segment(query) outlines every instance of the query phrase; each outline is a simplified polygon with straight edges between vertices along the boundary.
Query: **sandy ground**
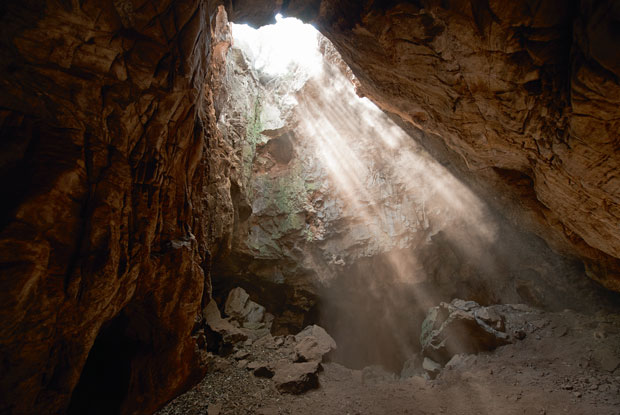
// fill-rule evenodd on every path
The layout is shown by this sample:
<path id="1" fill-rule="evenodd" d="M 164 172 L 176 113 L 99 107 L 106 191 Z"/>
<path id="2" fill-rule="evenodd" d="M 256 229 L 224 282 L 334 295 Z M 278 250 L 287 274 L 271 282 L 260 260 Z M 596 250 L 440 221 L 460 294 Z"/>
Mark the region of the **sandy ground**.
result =
<path id="1" fill-rule="evenodd" d="M 245 345 L 236 357 L 214 357 L 210 372 L 201 383 L 159 411 L 157 415 L 196 414 L 206 415 L 227 414 L 456 414 L 463 415 L 486 414 L 529 414 L 620 415 L 620 315 L 583 315 L 567 311 L 559 313 L 543 313 L 535 320 L 528 322 L 527 336 L 522 340 L 487 353 L 462 357 L 433 380 L 418 376 L 403 378 L 376 369 L 352 370 L 333 362 L 323 364 L 319 388 L 300 395 L 280 394 L 271 379 L 255 377 L 244 365 L 253 360 L 268 361 L 285 357 L 293 351 L 285 344 L 276 348 L 273 339 L 262 339 L 251 345 Z"/>

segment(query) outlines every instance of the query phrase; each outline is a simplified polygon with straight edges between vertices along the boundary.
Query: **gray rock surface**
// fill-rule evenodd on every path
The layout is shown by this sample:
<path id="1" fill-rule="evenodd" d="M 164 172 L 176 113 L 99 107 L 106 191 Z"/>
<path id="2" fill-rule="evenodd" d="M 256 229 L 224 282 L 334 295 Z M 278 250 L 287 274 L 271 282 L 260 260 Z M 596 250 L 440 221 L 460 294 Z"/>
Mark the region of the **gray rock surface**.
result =
<path id="1" fill-rule="evenodd" d="M 294 336 L 297 343 L 294 348 L 296 355 L 296 360 L 302 362 L 309 361 L 323 361 L 329 353 L 337 349 L 336 341 L 321 327 L 317 325 L 313 325 L 307 327 L 299 333 Z"/>
<path id="2" fill-rule="evenodd" d="M 250 299 L 246 291 L 239 287 L 237 287 L 230 291 L 225 304 L 225 313 L 244 327 L 252 329 L 257 329 L 265 327 L 270 328 L 270 320 L 272 319 L 263 306 L 251 300 Z"/>
<path id="3" fill-rule="evenodd" d="M 422 368 L 427 375 L 428 375 L 430 379 L 435 379 L 441 371 L 443 366 L 439 363 L 433 360 L 428 357 L 424 357 L 422 364 Z"/>
<path id="4" fill-rule="evenodd" d="M 321 367 L 319 362 L 315 361 L 313 362 L 293 363 L 287 362 L 279 364 L 276 368 L 273 380 L 278 390 L 284 393 L 296 394 L 300 394 L 309 390 L 319 388 L 318 373 Z"/>
<path id="5" fill-rule="evenodd" d="M 246 341 L 248 337 L 247 333 L 231 324 L 229 320 L 222 318 L 219 310 L 215 301 L 211 300 L 203 310 L 202 315 L 208 327 L 221 336 L 224 343 L 231 345 L 233 345 L 237 343 Z"/>
<path id="6" fill-rule="evenodd" d="M 414 354 L 408 358 L 403 365 L 400 374 L 401 379 L 403 379 L 421 375 L 423 373 L 422 364 L 422 360 L 419 354 Z"/>
<path id="7" fill-rule="evenodd" d="M 492 350 L 499 346 L 511 343 L 511 338 L 505 331 L 504 318 L 492 308 L 482 307 L 475 302 L 456 299 L 449 303 L 442 303 L 438 306 L 430 309 L 422 325 L 422 333 L 420 339 L 423 354 L 444 365 L 454 354 L 472 354 Z"/>

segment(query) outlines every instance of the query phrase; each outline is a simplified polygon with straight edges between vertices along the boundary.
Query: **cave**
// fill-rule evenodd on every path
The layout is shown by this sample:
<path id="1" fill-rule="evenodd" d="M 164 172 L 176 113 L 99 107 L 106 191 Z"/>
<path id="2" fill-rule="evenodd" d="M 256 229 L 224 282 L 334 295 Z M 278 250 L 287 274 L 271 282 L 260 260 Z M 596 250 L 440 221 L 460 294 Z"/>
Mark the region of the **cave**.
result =
<path id="1" fill-rule="evenodd" d="M 614 0 L 421 1 L 214 1 L 208 0 L 37 2 L 9 0 L 0 6 L 2 70 L 0 101 L 0 186 L 6 192 L 0 212 L 0 414 L 118 414 L 547 413 L 616 413 L 620 403 L 620 100 L 620 8 Z"/>
<path id="2" fill-rule="evenodd" d="M 104 325 L 94 342 L 80 376 L 80 380 L 73 391 L 67 414 L 104 414 L 119 413 L 123 401 L 128 393 L 131 370 L 131 362 L 137 350 L 136 341 L 127 336 L 128 318 L 122 314 Z"/>

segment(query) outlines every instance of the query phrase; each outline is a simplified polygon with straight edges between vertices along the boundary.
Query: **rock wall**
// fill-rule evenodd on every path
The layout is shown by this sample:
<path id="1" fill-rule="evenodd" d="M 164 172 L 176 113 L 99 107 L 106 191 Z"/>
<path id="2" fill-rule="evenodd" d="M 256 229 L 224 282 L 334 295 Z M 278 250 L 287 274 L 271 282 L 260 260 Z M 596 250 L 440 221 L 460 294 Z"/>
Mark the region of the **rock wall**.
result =
<path id="1" fill-rule="evenodd" d="M 334 44 L 359 80 L 362 92 L 384 109 L 425 133 L 427 144 L 435 148 L 482 188 L 490 187 L 510 201 L 502 204 L 501 209 L 512 210 L 516 221 L 542 236 L 559 250 L 576 253 L 585 260 L 589 275 L 607 288 L 618 291 L 620 249 L 618 166 L 618 124 L 619 68 L 617 27 L 620 10 L 614 1 L 597 2 L 585 0 L 566 3 L 558 0 L 522 1 L 515 2 L 460 0 L 443 1 L 425 0 L 410 2 L 361 2 L 324 0 L 312 2 L 290 1 L 279 10 L 285 14 L 299 16 L 314 23 Z M 230 14 L 252 21 L 241 5 Z M 254 23 L 265 24 L 264 15 L 257 15 Z"/>
<path id="2" fill-rule="evenodd" d="M 8 1 L 1 6 L 0 185 L 4 192 L 0 228 L 0 267 L 2 271 L 0 298 L 0 413 L 27 414 L 88 413 L 94 406 L 104 413 L 149 413 L 200 378 L 204 368 L 192 332 L 205 290 L 210 289 L 204 272 L 208 261 L 208 212 L 202 192 L 205 179 L 205 130 L 214 109 L 202 91 L 206 84 L 215 9 L 198 0 L 156 2 L 118 1 L 46 2 Z"/>
<path id="3" fill-rule="evenodd" d="M 321 74 L 312 75 L 298 67 L 278 76 L 255 69 L 253 51 L 233 36 L 234 45 L 229 52 L 218 120 L 222 145 L 230 156 L 231 184 L 225 184 L 223 190 L 232 192 L 234 230 L 229 250 L 217 258 L 213 272 L 214 293 L 221 303 L 232 286 L 242 285 L 256 300 L 276 315 L 273 330 L 277 333 L 295 332 L 310 322 L 320 320 L 342 345 L 335 356 L 353 367 L 379 362 L 399 370 L 407 356 L 417 347 L 418 330 L 426 308 L 439 301 L 462 297 L 488 304 L 503 302 L 525 303 L 549 309 L 579 308 L 591 309 L 599 297 L 577 260 L 559 256 L 537 237 L 517 228 L 480 198 L 416 142 L 422 139 L 419 131 L 412 138 L 378 108 L 355 94 L 355 78 L 325 37 L 320 40 L 324 60 Z M 361 338 L 374 339 L 360 345 Z"/>
<path id="4" fill-rule="evenodd" d="M 228 179 L 234 172 L 214 127 L 218 113 L 216 64 L 228 48 L 222 20 L 215 19 L 215 3 L 190 0 L 151 2 L 123 0 L 92 2 L 9 0 L 0 6 L 1 77 L 0 112 L 0 183 L 4 196 L 0 214 L 1 276 L 0 309 L 0 413 L 44 413 L 83 412 L 85 402 L 108 402 L 107 412 L 147 413 L 184 388 L 203 371 L 193 338 L 194 320 L 210 290 L 205 274 L 211 263 L 233 247 L 235 215 L 247 219 L 249 205 L 241 197 L 241 182 Z M 577 253 L 587 261 L 589 276 L 618 291 L 618 109 L 618 7 L 612 0 L 563 2 L 552 0 L 510 2 L 461 0 L 404 2 L 294 1 L 260 1 L 225 2 L 233 18 L 264 24 L 283 3 L 287 13 L 313 20 L 335 44 L 359 80 L 365 95 L 426 133 L 422 137 L 455 166 L 474 171 L 474 182 L 490 184 L 524 206 L 515 213 L 519 222 L 539 232 L 558 247 Z M 110 390 L 92 388 L 93 372 L 114 361 L 116 386 Z"/>

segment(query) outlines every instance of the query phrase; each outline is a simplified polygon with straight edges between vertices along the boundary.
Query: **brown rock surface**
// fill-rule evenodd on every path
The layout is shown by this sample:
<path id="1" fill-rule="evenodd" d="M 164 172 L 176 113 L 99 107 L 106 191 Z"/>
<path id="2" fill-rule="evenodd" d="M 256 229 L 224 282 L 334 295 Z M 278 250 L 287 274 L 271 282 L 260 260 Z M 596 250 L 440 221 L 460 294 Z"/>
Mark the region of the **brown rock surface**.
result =
<path id="1" fill-rule="evenodd" d="M 287 362 L 277 366 L 273 378 L 278 390 L 284 393 L 299 394 L 319 387 L 318 373 L 321 367 L 320 362 L 316 361 L 312 362 L 294 363 Z"/>
<path id="2" fill-rule="evenodd" d="M 397 115 L 414 128 L 424 131 L 426 141 L 440 149 L 442 156 L 461 166 L 460 171 L 484 186 L 491 186 L 521 207 L 513 214 L 519 222 L 534 230 L 559 249 L 577 254 L 585 259 L 589 275 L 611 290 L 620 291 L 620 211 L 619 152 L 620 132 L 618 101 L 620 94 L 617 26 L 620 15 L 620 7 L 612 0 L 598 2 L 585 0 L 568 4 L 560 0 L 520 1 L 515 2 L 459 0 L 444 2 L 425 0 L 413 2 L 360 2 L 324 0 L 310 3 L 295 1 L 287 2 L 283 12 L 310 20 L 334 43 L 359 80 L 362 92 L 387 111 Z"/>
<path id="3" fill-rule="evenodd" d="M 210 288 L 204 278 L 212 257 L 230 250 L 234 217 L 248 212 L 242 201 L 232 206 L 240 184 L 229 181 L 231 163 L 214 127 L 217 102 L 208 86 L 215 83 L 206 61 L 219 65 L 228 47 L 225 29 L 225 22 L 215 18 L 214 5 L 196 0 L 78 2 L 12 0 L 1 5 L 0 184 L 4 199 L 0 216 L 0 305 L 0 413 L 60 413 L 67 409 L 83 368 L 111 360 L 118 362 L 121 388 L 99 398 L 88 395 L 89 380 L 84 378 L 73 411 L 86 400 L 108 399 L 111 412 L 148 413 L 184 388 L 203 371 L 191 329 Z M 441 137 L 445 157 L 476 172 L 477 177 L 518 198 L 527 215 L 519 219 L 558 246 L 585 257 L 591 277 L 620 292 L 620 248 L 618 164 L 619 97 L 618 6 L 613 0 L 566 3 L 558 0 L 499 2 L 421 0 L 419 2 L 286 1 L 289 13 L 316 20 L 322 31 L 334 42 L 359 79 L 364 94 L 422 131 L 429 142 Z M 264 22 L 279 2 L 235 2 L 234 17 Z M 111 356 L 104 346 L 116 338 L 130 354 Z"/>
<path id="4" fill-rule="evenodd" d="M 245 40 L 233 26 L 234 45 L 228 52 L 223 88 L 218 123 L 222 148 L 229 148 L 230 185 L 223 181 L 220 190 L 231 193 L 234 227 L 230 250 L 220 256 L 213 270 L 214 295 L 222 304 L 232 287 L 239 285 L 275 314 L 275 333 L 295 332 L 314 320 L 312 313 L 318 308 L 320 324 L 325 326 L 341 346 L 333 357 L 353 367 L 380 361 L 396 371 L 411 352 L 408 345 L 417 342 L 417 329 L 394 331 L 394 327 L 418 327 L 410 322 L 423 320 L 425 310 L 435 302 L 448 301 L 458 296 L 486 304 L 497 302 L 522 302 L 546 308 L 588 307 L 593 286 L 577 263 L 555 254 L 545 243 L 502 218 L 377 108 L 356 96 L 348 69 L 324 37 L 320 40 L 325 59 L 322 73 L 311 76 L 299 67 L 278 78 L 254 67 L 257 52 L 244 47 Z M 285 140 L 290 146 L 287 157 L 280 157 L 278 151 Z M 361 333 L 376 341 L 359 343 Z"/>
<path id="5" fill-rule="evenodd" d="M 294 349 L 296 357 L 296 361 L 303 362 L 309 362 L 316 361 L 320 362 L 324 360 L 325 356 L 337 348 L 336 342 L 334 340 L 322 327 L 315 325 L 309 326 L 295 336 L 297 343 Z"/>
<path id="6" fill-rule="evenodd" d="M 428 310 L 427 316 L 422 325 L 422 331 L 420 339 L 423 354 L 435 361 L 445 365 L 455 354 L 469 354 L 492 350 L 500 346 L 510 343 L 511 337 L 501 328 L 504 327 L 503 318 L 492 308 L 485 308 L 474 302 L 455 299 L 449 304 L 443 303 Z"/>
<path id="7" fill-rule="evenodd" d="M 211 404 L 221 404 L 224 414 L 237 415 L 276 414 L 280 413 L 301 414 L 399 414 L 412 413 L 476 415 L 483 414 L 553 414 L 558 413 L 616 415 L 620 404 L 620 368 L 611 374 L 599 358 L 602 350 L 619 358 L 620 320 L 617 314 L 598 317 L 571 312 L 547 313 L 516 306 L 505 306 L 509 321 L 526 330 L 527 336 L 522 340 L 499 348 L 492 352 L 478 355 L 456 355 L 438 375 L 435 380 L 425 379 L 419 373 L 399 379 L 378 367 L 368 367 L 361 370 L 353 370 L 333 362 L 324 364 L 319 376 L 320 387 L 301 395 L 281 394 L 270 379 L 256 377 L 248 369 L 239 369 L 232 363 L 221 371 L 211 371 L 199 385 L 176 399 L 160 411 L 158 415 L 204 414 Z M 561 338 L 556 335 L 556 328 L 571 327 Z M 422 371 L 422 362 L 419 358 L 415 365 Z M 607 337 L 598 337 L 603 330 Z"/>
<path id="8" fill-rule="evenodd" d="M 203 373 L 200 353 L 191 334 L 206 289 L 203 265 L 206 259 L 204 202 L 201 193 L 205 166 L 202 156 L 205 145 L 203 127 L 209 120 L 210 104 L 199 95 L 205 81 L 211 34 L 210 9 L 201 1 L 185 0 L 155 2 L 117 1 L 49 2 L 9 1 L 1 6 L 0 187 L 4 190 L 0 229 L 0 267 L 2 271 L 0 295 L 0 413 L 65 413 L 77 382 L 70 413 L 87 413 L 87 405 L 99 405 L 104 412 L 149 413 L 188 386 Z M 102 365 L 112 372 L 110 379 L 100 378 L 96 387 L 92 387 Z"/>

